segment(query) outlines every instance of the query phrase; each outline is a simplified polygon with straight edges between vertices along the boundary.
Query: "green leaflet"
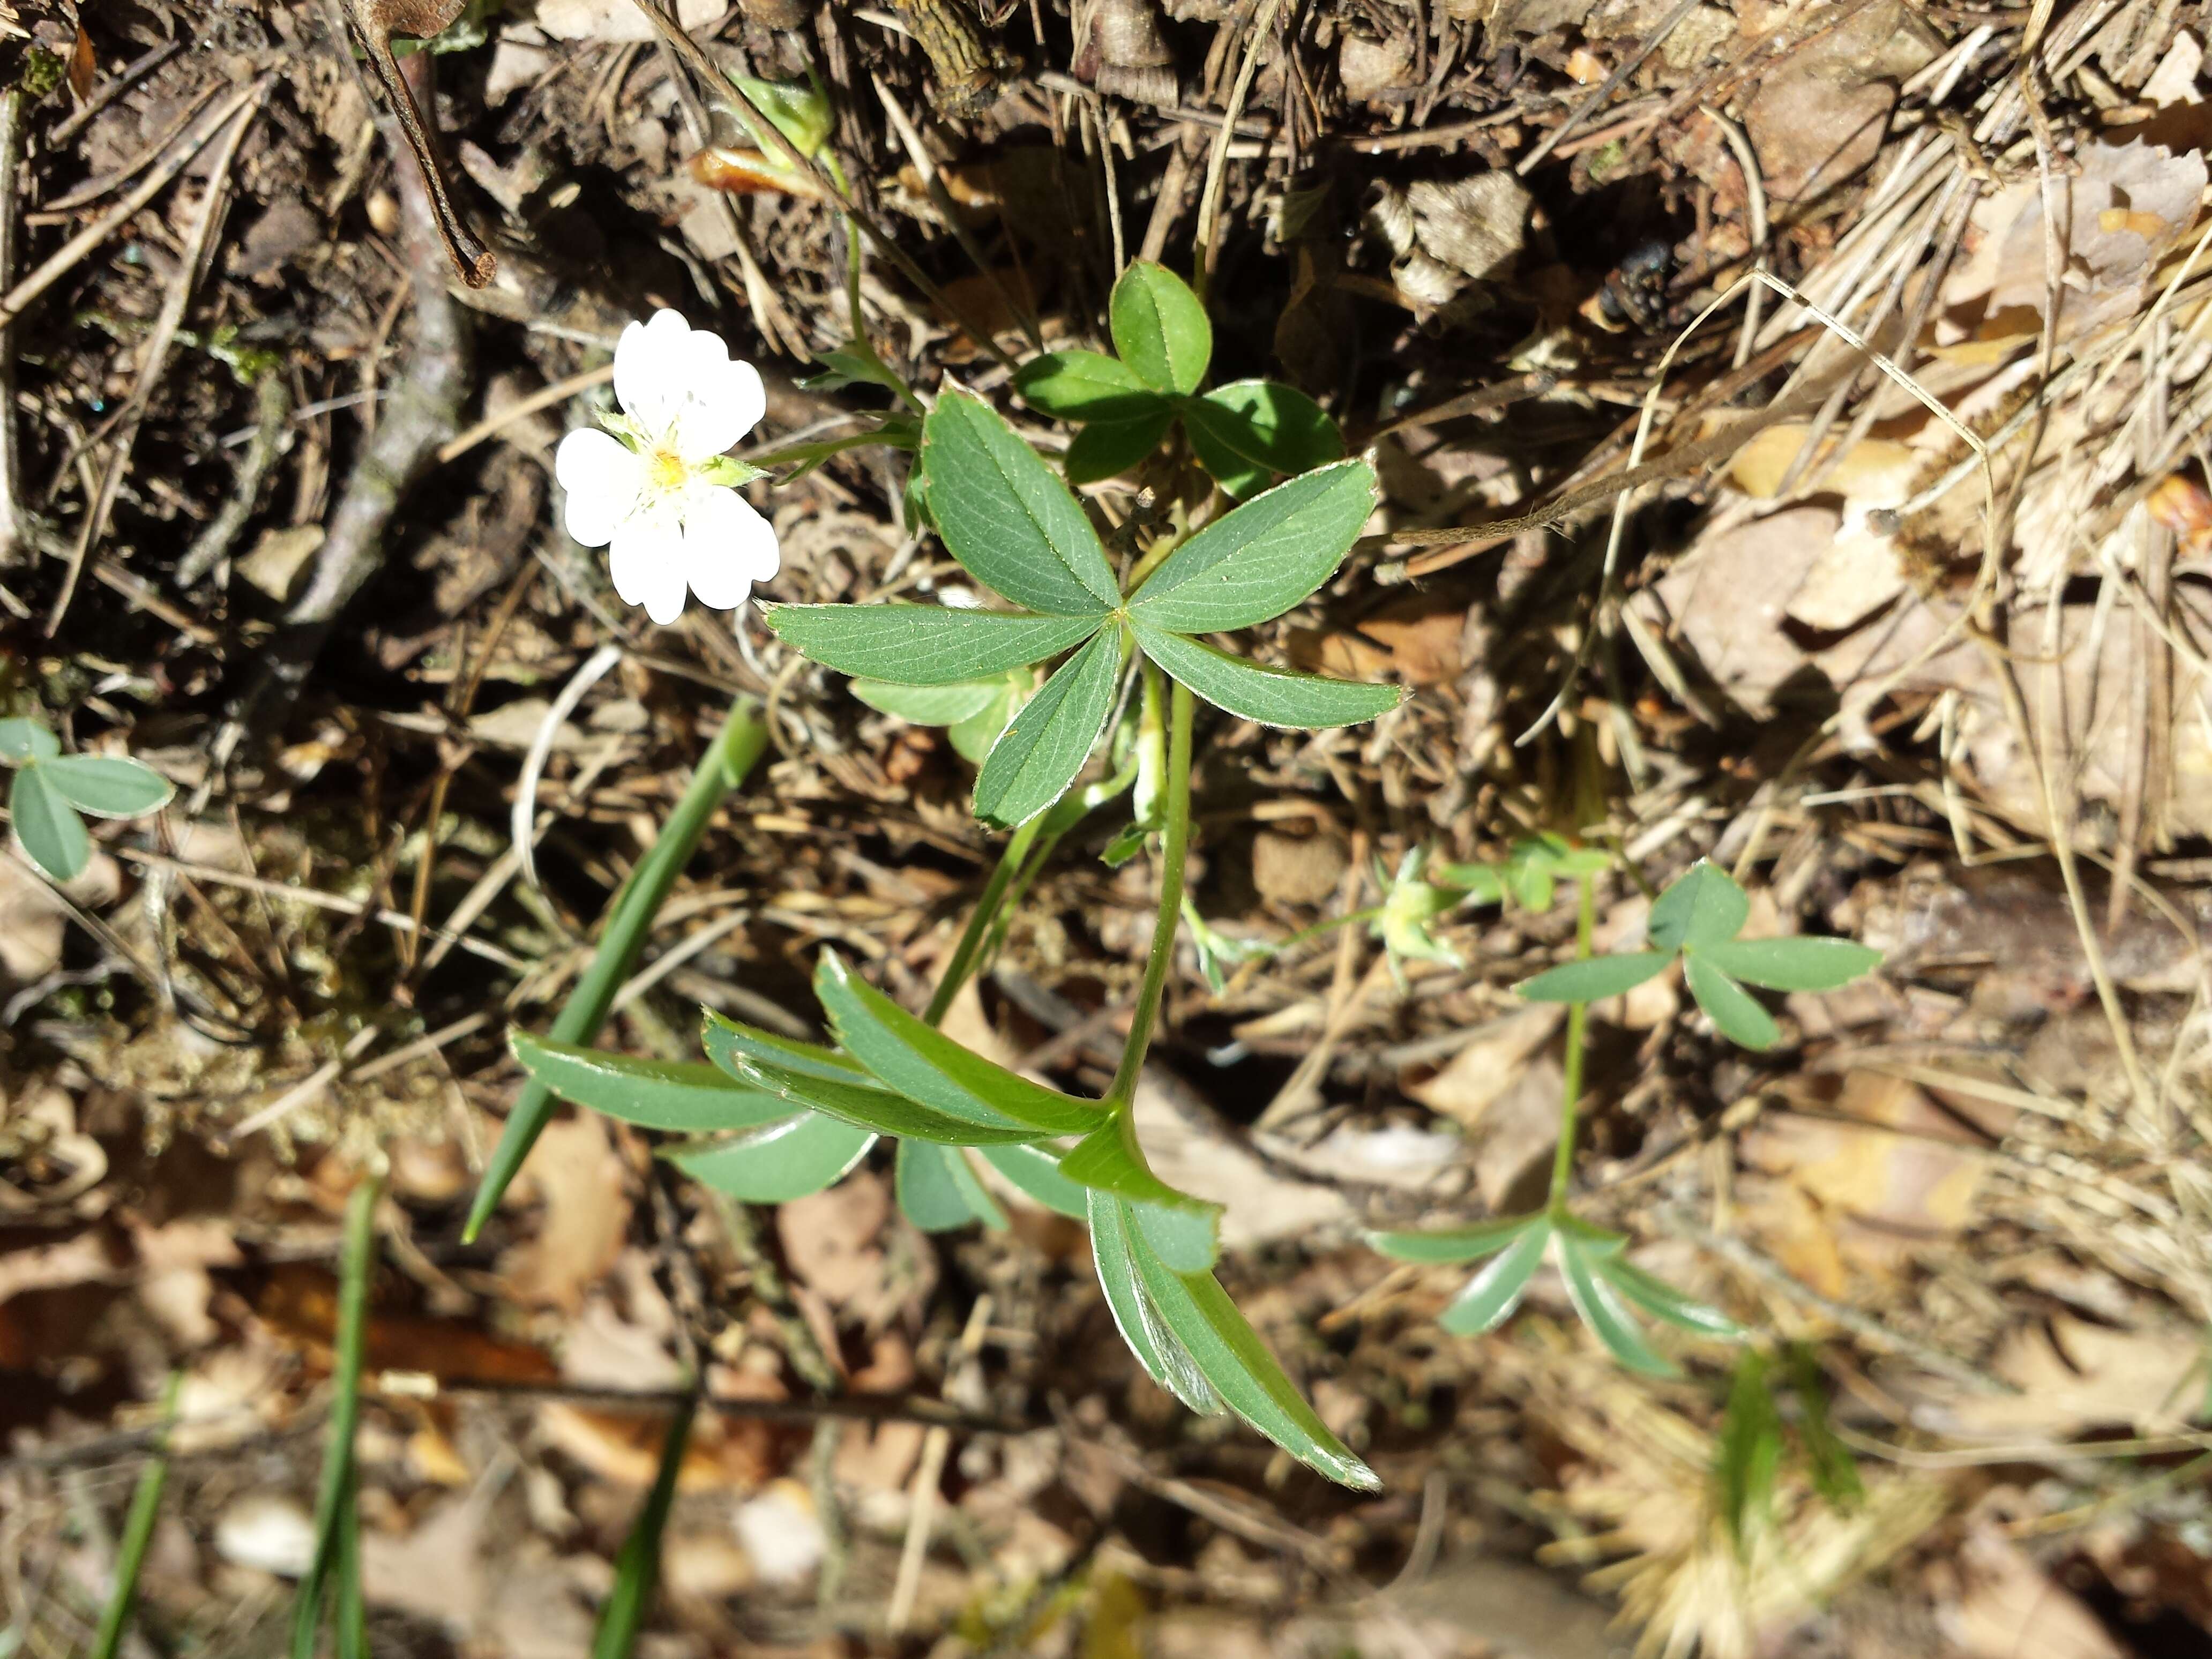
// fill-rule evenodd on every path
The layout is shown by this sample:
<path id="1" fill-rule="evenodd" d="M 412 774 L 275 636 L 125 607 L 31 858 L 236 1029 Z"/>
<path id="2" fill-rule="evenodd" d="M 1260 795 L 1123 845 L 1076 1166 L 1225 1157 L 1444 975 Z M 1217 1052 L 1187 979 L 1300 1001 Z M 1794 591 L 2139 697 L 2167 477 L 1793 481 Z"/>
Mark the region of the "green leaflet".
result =
<path id="1" fill-rule="evenodd" d="M 1231 495 L 1243 498 L 1264 487 L 1275 476 L 1303 473 L 1340 459 L 1344 443 L 1335 422 L 1310 398 L 1286 385 L 1263 380 L 1237 381 L 1181 404 L 1180 410 L 1196 458 Z"/>
<path id="2" fill-rule="evenodd" d="M 1339 568 L 1372 509 L 1376 493 L 1375 472 L 1364 459 L 1353 459 L 1304 474 L 1248 501 L 1190 537 L 1169 555 L 1132 598 L 1128 609 L 1133 620 L 1170 633 L 1204 634 L 1245 629 L 1277 617 L 1313 592 Z"/>
<path id="3" fill-rule="evenodd" d="M 763 1204 L 785 1202 L 817 1192 L 842 1178 L 860 1162 L 877 1138 L 871 1131 L 817 1113 L 801 1112 L 726 1140 L 678 1149 L 669 1152 L 670 1160 L 702 1184 L 744 1202 Z"/>
<path id="4" fill-rule="evenodd" d="M 510 1032 L 509 1048 L 526 1072 L 559 1097 L 641 1127 L 698 1134 L 750 1127 L 789 1115 L 791 1106 L 765 1091 L 736 1081 L 713 1066 L 631 1058 L 516 1031 Z"/>
<path id="5" fill-rule="evenodd" d="M 167 805 L 175 793 L 173 784 L 141 762 L 125 757 L 72 754 L 38 762 L 37 769 L 57 793 L 82 812 L 102 818 L 129 819 L 151 813 Z"/>
<path id="6" fill-rule="evenodd" d="M 1488 1262 L 1437 1316 L 1440 1327 L 1456 1334 L 1470 1336 L 1484 1334 L 1503 1323 L 1515 1311 L 1549 1247 L 1553 1231 L 1547 1224 L 1529 1227 Z"/>
<path id="7" fill-rule="evenodd" d="M 1081 428 L 1071 441 L 1062 467 L 1070 484 L 1085 484 L 1118 475 L 1139 465 L 1158 447 L 1175 420 L 1175 409 L 1164 400 L 1156 400 L 1155 406 L 1129 418 L 1097 421 Z"/>
<path id="8" fill-rule="evenodd" d="M 1732 978 L 1769 989 L 1788 992 L 1822 992 L 1836 989 L 1880 966 L 1881 952 L 1847 939 L 1820 937 L 1798 937 L 1756 940 L 1730 939 L 1698 947 L 1697 954 Z"/>
<path id="9" fill-rule="evenodd" d="M 947 1146 L 980 1145 L 1036 1138 L 1038 1132 L 1007 1121 L 990 1125 L 945 1114 L 869 1082 L 858 1084 L 787 1071 L 739 1054 L 732 1062 L 740 1078 L 784 1102 L 786 1111 L 793 1107 L 816 1111 L 877 1133 Z"/>
<path id="10" fill-rule="evenodd" d="M 1331 679 L 1261 666 L 1182 635 L 1163 632 L 1139 621 L 1132 625 L 1144 653 L 1200 698 L 1240 717 L 1273 726 L 1312 730 L 1371 720 L 1397 707 L 1404 696 L 1398 687 Z"/>
<path id="11" fill-rule="evenodd" d="M 902 1139 L 898 1144 L 896 1167 L 896 1190 L 901 1210 L 917 1228 L 927 1232 L 950 1231 L 978 1221 L 992 1231 L 1003 1231 L 1007 1224 L 1003 1212 L 983 1188 L 960 1148 Z"/>
<path id="12" fill-rule="evenodd" d="M 980 1147 L 981 1155 L 1020 1192 L 1042 1207 L 1080 1221 L 1089 1218 L 1091 1192 L 1061 1176 L 1058 1154 L 1033 1142 Z"/>
<path id="13" fill-rule="evenodd" d="M 1742 888 L 1717 866 L 1702 859 L 1663 891 L 1651 906 L 1646 932 L 1652 948 L 1669 951 L 1731 940 L 1748 915 L 1749 899 Z"/>
<path id="14" fill-rule="evenodd" d="M 1188 1219 L 1173 1224 L 1158 1216 L 1145 1218 L 1147 1237 L 1157 1231 L 1177 1260 L 1210 1265 L 1217 1255 L 1219 1205 L 1177 1190 L 1160 1180 L 1146 1163 L 1128 1113 L 1122 1111 L 1100 1125 L 1060 1159 L 1060 1174 L 1068 1181 L 1109 1194 L 1146 1211 L 1179 1211 Z"/>
<path id="15" fill-rule="evenodd" d="M 915 687 L 941 687 L 1001 673 L 1057 654 L 1082 642 L 1102 626 L 1098 616 L 1053 616 L 903 605 L 761 605 L 762 614 L 770 628 L 808 659 L 848 674 Z"/>
<path id="16" fill-rule="evenodd" d="M 947 393 L 925 419 L 921 453 L 930 512 L 950 551 L 969 573 L 1019 605 L 1053 616 L 1103 617 L 1120 603 L 1119 591 L 1100 543 L 1080 505 L 1036 453 L 989 406 L 964 393 Z"/>
<path id="17" fill-rule="evenodd" d="M 1659 974 L 1674 960 L 1670 955 L 1656 952 L 1638 952 L 1596 957 L 1570 962 L 1536 975 L 1514 988 L 1525 1000 L 1548 1002 L 1590 1002 L 1618 995 Z"/>
<path id="18" fill-rule="evenodd" d="M 1133 1255 L 1132 1237 L 1134 1229 L 1125 1204 L 1095 1188 L 1089 1194 L 1088 1214 L 1095 1267 L 1109 1309 L 1126 1344 L 1151 1379 L 1194 1412 L 1206 1416 L 1218 1413 L 1223 1407 L 1194 1358 L 1167 1326 L 1146 1291 Z"/>
<path id="19" fill-rule="evenodd" d="M 1129 421 L 1158 410 L 1171 414 L 1164 399 L 1120 360 L 1093 350 L 1071 349 L 1042 354 L 1023 365 L 1015 376 L 1015 388 L 1031 407 L 1052 417 L 1077 423 Z"/>
<path id="20" fill-rule="evenodd" d="M 15 766 L 60 755 L 59 739 L 42 721 L 25 717 L 0 718 L 0 761 Z"/>
<path id="21" fill-rule="evenodd" d="M 1000 736 L 979 772 L 974 802 L 978 817 L 1003 828 L 1018 827 L 1060 798 L 1087 761 L 1111 710 L 1121 659 L 1120 629 L 1103 629 L 1057 670 Z"/>
<path id="22" fill-rule="evenodd" d="M 1614 1288 L 1600 1276 L 1599 1265 L 1605 1258 L 1601 1247 L 1595 1250 L 1563 1231 L 1557 1258 L 1568 1292 L 1579 1316 L 1621 1365 L 1641 1374 L 1668 1379 L 1680 1376 L 1679 1368 L 1654 1352 Z"/>
<path id="23" fill-rule="evenodd" d="M 1711 963 L 1703 952 L 1694 951 L 1685 957 L 1685 980 L 1693 996 L 1721 1034 L 1743 1048 L 1756 1051 L 1769 1048 L 1780 1040 L 1780 1030 L 1772 1018 L 1755 999 Z"/>
<path id="24" fill-rule="evenodd" d="M 1163 393 L 1190 394 L 1201 384 L 1211 359 L 1213 337 L 1204 307 L 1187 284 L 1161 264 L 1137 260 L 1124 270 L 1109 297 L 1109 329 L 1118 356 L 1146 385 Z"/>
<path id="25" fill-rule="evenodd" d="M 1461 1229 L 1370 1232 L 1366 1236 L 1370 1245 L 1379 1252 L 1397 1260 L 1418 1263 L 1454 1263 L 1480 1259 L 1502 1249 L 1547 1218 L 1541 1211 L 1500 1218 Z"/>
<path id="26" fill-rule="evenodd" d="M 13 829 L 27 853 L 46 873 L 59 883 L 72 880 L 83 872 L 90 859 L 90 839 L 83 822 L 46 775 L 48 762 L 27 765 L 16 772 L 10 789 L 9 804 Z"/>
<path id="27" fill-rule="evenodd" d="M 903 684 L 864 678 L 853 679 L 848 688 L 857 699 L 878 710 L 921 726 L 951 726 L 984 712 L 1007 688 L 1003 677 L 933 685 Z"/>

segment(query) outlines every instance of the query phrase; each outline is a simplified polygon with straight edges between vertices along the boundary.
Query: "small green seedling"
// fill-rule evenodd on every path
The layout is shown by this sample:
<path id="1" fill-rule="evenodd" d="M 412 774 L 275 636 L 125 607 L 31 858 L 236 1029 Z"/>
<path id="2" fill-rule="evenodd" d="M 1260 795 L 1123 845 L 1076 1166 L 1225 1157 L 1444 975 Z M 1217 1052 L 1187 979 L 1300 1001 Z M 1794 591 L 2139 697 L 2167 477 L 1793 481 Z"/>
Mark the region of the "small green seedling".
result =
<path id="1" fill-rule="evenodd" d="M 36 866 L 56 882 L 69 882 L 82 873 L 91 857 L 91 839 L 82 815 L 126 821 L 161 811 L 174 795 L 173 786 L 149 766 L 130 757 L 63 754 L 58 739 L 45 724 L 29 717 L 0 718 L 0 763 L 16 769 L 9 795 L 9 809 L 15 835 Z"/>

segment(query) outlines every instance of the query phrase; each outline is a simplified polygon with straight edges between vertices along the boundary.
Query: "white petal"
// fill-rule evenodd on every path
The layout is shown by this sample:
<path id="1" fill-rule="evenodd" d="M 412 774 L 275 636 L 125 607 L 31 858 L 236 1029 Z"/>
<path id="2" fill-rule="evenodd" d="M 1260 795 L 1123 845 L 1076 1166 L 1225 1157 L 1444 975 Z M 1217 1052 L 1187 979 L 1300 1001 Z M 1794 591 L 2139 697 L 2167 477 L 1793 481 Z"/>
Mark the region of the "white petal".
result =
<path id="1" fill-rule="evenodd" d="M 565 492 L 564 522 L 570 536 L 583 546 L 604 546 L 611 540 L 616 526 L 636 507 L 645 478 L 644 461 L 611 435 L 597 428 L 579 428 L 564 435 L 556 453 L 556 477 Z"/>
<path id="2" fill-rule="evenodd" d="M 758 370 L 749 362 L 729 361 L 724 343 L 713 335 L 696 331 L 692 337 L 696 349 L 690 366 L 689 399 L 678 420 L 677 448 L 684 459 L 695 465 L 730 449 L 760 422 L 765 408 L 764 389 Z"/>
<path id="3" fill-rule="evenodd" d="M 673 623 L 682 613 L 685 594 L 683 532 L 677 514 L 666 505 L 626 519 L 614 532 L 610 555 L 610 574 L 617 592 L 627 604 L 642 605 L 653 621 L 664 626 Z"/>
<path id="4" fill-rule="evenodd" d="M 732 488 L 696 487 L 685 500 L 684 568 L 692 593 L 711 609 L 731 610 L 744 603 L 753 584 L 774 575 L 781 564 L 778 544 L 774 528 Z"/>
<path id="5" fill-rule="evenodd" d="M 631 322 L 618 339 L 615 359 L 615 388 L 623 408 L 651 437 L 663 438 L 672 430 L 686 401 L 693 352 L 697 349 L 693 332 L 678 313 L 663 308 L 644 324 Z M 726 350 L 716 337 L 707 335 L 720 358 L 726 362 Z"/>

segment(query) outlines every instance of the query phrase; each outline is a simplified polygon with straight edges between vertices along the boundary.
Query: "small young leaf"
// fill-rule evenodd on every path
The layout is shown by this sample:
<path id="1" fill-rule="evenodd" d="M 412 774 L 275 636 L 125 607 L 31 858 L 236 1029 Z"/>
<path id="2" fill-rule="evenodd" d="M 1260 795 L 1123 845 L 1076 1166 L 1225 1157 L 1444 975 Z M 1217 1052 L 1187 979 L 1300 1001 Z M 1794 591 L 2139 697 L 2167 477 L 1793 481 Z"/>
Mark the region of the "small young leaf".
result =
<path id="1" fill-rule="evenodd" d="M 559 1097 L 639 1127 L 699 1134 L 751 1127 L 790 1115 L 791 1105 L 766 1091 L 736 1081 L 715 1066 L 693 1062 L 672 1062 L 623 1056 L 518 1031 L 510 1033 L 509 1047 L 523 1069 Z"/>
<path id="2" fill-rule="evenodd" d="M 957 392 L 944 395 L 925 420 L 920 463 L 927 481 L 928 509 L 951 554 L 972 574 L 1016 604 L 1050 616 L 1103 617 L 1120 604 L 1121 597 L 1099 540 L 1082 507 L 1065 484 L 995 411 L 973 396 Z"/>
<path id="3" fill-rule="evenodd" d="M 1118 359 L 1091 350 L 1073 349 L 1043 354 L 1021 367 L 1013 379 L 1016 390 L 1031 407 L 1049 416 L 1075 423 L 1127 421 L 1158 411 L 1172 416 L 1164 399 Z"/>
<path id="4" fill-rule="evenodd" d="M 1761 1051 L 1773 1047 L 1781 1038 L 1778 1025 L 1762 1006 L 1701 952 L 1692 952 L 1685 957 L 1685 978 L 1691 993 L 1722 1036 L 1747 1049 Z"/>
<path id="5" fill-rule="evenodd" d="M 38 720 L 22 717 L 0 718 L 0 761 L 13 766 L 59 756 L 60 745 L 56 735 Z"/>
<path id="6" fill-rule="evenodd" d="M 1204 377 L 1212 350 L 1212 330 L 1203 306 L 1186 283 L 1162 265 L 1139 260 L 1130 264 L 1115 283 L 1109 300 L 1109 327 L 1119 357 L 1147 385 L 1162 393 L 1194 393 Z"/>
<path id="7" fill-rule="evenodd" d="M 901 1210 L 919 1230 L 927 1232 L 950 1231 L 979 1220 L 990 1231 L 1004 1231 L 1007 1224 L 1003 1212 L 981 1184 L 961 1149 L 902 1139 L 898 1144 L 896 1164 L 896 1191 Z"/>
<path id="8" fill-rule="evenodd" d="M 1063 472 L 1070 484 L 1082 485 L 1119 475 L 1139 465 L 1156 449 L 1174 422 L 1174 410 L 1163 399 L 1155 407 L 1130 418 L 1095 422 L 1080 428 L 1071 442 L 1063 461 Z"/>
<path id="9" fill-rule="evenodd" d="M 1494 1219 L 1468 1228 L 1429 1231 L 1378 1231 L 1367 1234 L 1369 1244 L 1380 1253 L 1397 1260 L 1418 1263 L 1455 1263 L 1477 1260 L 1501 1250 L 1530 1230 L 1547 1222 L 1544 1211 Z"/>
<path id="10" fill-rule="evenodd" d="M 1060 1173 L 1058 1154 L 1033 1142 L 981 1147 L 981 1155 L 1020 1192 L 1042 1207 L 1078 1220 L 1088 1220 L 1092 1190 L 1069 1181 Z"/>
<path id="11" fill-rule="evenodd" d="M 1749 899 L 1744 890 L 1724 872 L 1707 860 L 1700 860 L 1663 891 L 1651 906 L 1646 932 L 1652 948 L 1669 951 L 1705 946 L 1733 939 L 1748 915 Z"/>
<path id="12" fill-rule="evenodd" d="M 1287 386 L 1263 380 L 1249 380 L 1224 386 L 1180 405 L 1185 428 L 1199 460 L 1231 495 L 1243 498 L 1261 489 L 1277 475 L 1299 474 L 1336 460 L 1343 454 L 1343 440 L 1335 422 L 1310 397 Z"/>
<path id="13" fill-rule="evenodd" d="M 1443 1328 L 1455 1334 L 1472 1336 L 1484 1334 L 1503 1324 L 1518 1306 L 1549 1244 L 1553 1230 L 1546 1224 L 1529 1228 L 1475 1275 L 1456 1297 L 1440 1312 L 1437 1322 Z"/>
<path id="14" fill-rule="evenodd" d="M 1741 1340 L 1748 1334 L 1745 1328 L 1717 1310 L 1692 1297 L 1618 1255 L 1598 1261 L 1597 1271 L 1632 1304 L 1653 1317 L 1692 1333 L 1729 1340 Z"/>
<path id="15" fill-rule="evenodd" d="M 813 1110 L 873 1133 L 956 1147 L 1036 1139 L 1039 1132 L 1006 1120 L 988 1124 L 943 1113 L 885 1089 L 787 1071 L 739 1054 L 732 1060 L 735 1071 L 745 1081 L 781 1100 L 787 1111 L 795 1107 Z"/>
<path id="16" fill-rule="evenodd" d="M 1773 1489 L 1782 1449 L 1781 1425 L 1769 1383 L 1767 1360 L 1755 1351 L 1747 1351 L 1737 1362 L 1716 1451 L 1715 1478 L 1722 1517 L 1740 1554 L 1753 1534 L 1773 1521 Z"/>
<path id="17" fill-rule="evenodd" d="M 173 783 L 143 763 L 126 757 L 74 754 L 41 761 L 37 767 L 55 791 L 82 812 L 101 818 L 131 819 L 158 811 L 175 795 Z"/>
<path id="18" fill-rule="evenodd" d="M 1174 678 L 1206 701 L 1234 714 L 1267 725 L 1302 729 L 1332 727 L 1371 720 L 1399 706 L 1404 693 L 1395 686 L 1332 679 L 1264 666 L 1231 654 L 1183 635 L 1167 633 L 1139 622 L 1132 628 L 1144 653 Z"/>
<path id="19" fill-rule="evenodd" d="M 1630 1370 L 1656 1377 L 1671 1378 L 1680 1376 L 1679 1368 L 1650 1348 L 1640 1328 L 1612 1285 L 1598 1276 L 1597 1263 L 1602 1257 L 1563 1229 L 1557 1257 L 1571 1299 L 1579 1316 L 1620 1364 Z"/>
<path id="20" fill-rule="evenodd" d="M 90 839 L 82 818 L 44 775 L 50 761 L 28 764 L 16 772 L 10 790 L 9 805 L 15 833 L 33 860 L 52 879 L 65 883 L 82 874 L 90 859 Z"/>
<path id="21" fill-rule="evenodd" d="M 981 1126 L 1016 1126 L 1032 1133 L 995 1139 L 1037 1139 L 1040 1134 L 1085 1133 L 1103 1121 L 1097 1104 L 1040 1085 L 971 1051 L 904 1010 L 850 972 L 835 952 L 823 952 L 814 977 L 815 990 L 843 1047 L 884 1085 L 933 1111 Z"/>
<path id="22" fill-rule="evenodd" d="M 1103 1191 L 1090 1190 L 1088 1212 L 1094 1264 L 1109 1307 L 1127 1346 L 1152 1380 L 1200 1416 L 1218 1413 L 1223 1407 L 1186 1347 L 1166 1327 L 1139 1277 L 1130 1243 L 1134 1227 L 1124 1204 Z"/>
<path id="23" fill-rule="evenodd" d="M 1441 886 L 1463 892 L 1462 904 L 1479 906 L 1502 902 L 1507 892 L 1506 884 L 1498 867 L 1477 863 L 1474 864 L 1449 864 L 1438 866 L 1431 872 L 1431 878 Z"/>
<path id="24" fill-rule="evenodd" d="M 1140 623 L 1172 633 L 1202 634 L 1243 629 L 1274 618 L 1313 592 L 1335 572 L 1359 534 L 1376 500 L 1376 474 L 1364 459 L 1355 459 L 1303 474 L 1230 512 L 1176 547 L 1130 599 L 1130 615 Z"/>
<path id="25" fill-rule="evenodd" d="M 1618 995 L 1661 973 L 1673 959 L 1669 955 L 1654 951 L 1609 955 L 1572 961 L 1538 975 L 1514 988 L 1524 1000 L 1543 1002 L 1593 1002 Z"/>
<path id="26" fill-rule="evenodd" d="M 1379 1490 L 1380 1480 L 1325 1425 L 1285 1375 L 1278 1361 L 1210 1273 L 1175 1273 L 1139 1239 L 1132 1239 L 1130 1253 L 1139 1279 L 1166 1328 L 1180 1340 L 1201 1373 L 1232 1412 L 1267 1439 L 1330 1480 L 1358 1491 Z"/>
<path id="27" fill-rule="evenodd" d="M 782 1203 L 813 1194 L 840 1180 L 860 1161 L 878 1137 L 866 1129 L 813 1112 L 801 1112 L 725 1141 L 690 1146 L 668 1153 L 672 1161 L 704 1185 L 747 1203 Z"/>
<path id="28" fill-rule="evenodd" d="M 951 726 L 984 712 L 1007 688 L 1004 678 L 964 681 L 934 686 L 902 684 L 858 678 L 849 683 L 848 689 L 856 698 L 871 707 L 915 724 L 933 726 Z"/>
<path id="29" fill-rule="evenodd" d="M 1103 629 L 1057 670 L 1003 732 L 980 770 L 974 799 L 977 816 L 1003 828 L 1016 828 L 1061 797 L 1096 747 L 1111 708 L 1121 660 L 1120 629 Z"/>
<path id="30" fill-rule="evenodd" d="M 994 675 L 1057 654 L 1089 637 L 1101 626 L 1097 617 L 1049 616 L 903 605 L 763 605 L 760 608 L 767 625 L 804 655 L 842 672 L 916 687 L 940 687 Z"/>
<path id="31" fill-rule="evenodd" d="M 1850 940 L 1820 936 L 1756 940 L 1730 939 L 1700 948 L 1698 954 L 1731 977 L 1761 988 L 1786 992 L 1832 991 L 1880 966 L 1881 952 Z"/>

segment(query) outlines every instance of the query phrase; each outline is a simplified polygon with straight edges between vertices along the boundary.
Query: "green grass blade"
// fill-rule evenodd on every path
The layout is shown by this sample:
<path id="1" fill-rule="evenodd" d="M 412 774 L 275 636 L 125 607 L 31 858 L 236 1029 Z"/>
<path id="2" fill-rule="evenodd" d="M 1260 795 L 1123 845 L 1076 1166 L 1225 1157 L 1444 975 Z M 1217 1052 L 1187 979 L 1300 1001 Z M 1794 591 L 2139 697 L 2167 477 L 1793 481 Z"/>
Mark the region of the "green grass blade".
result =
<path id="1" fill-rule="evenodd" d="M 672 1419 L 653 1486 L 617 1559 L 615 1583 L 595 1631 L 592 1659 L 628 1659 L 652 1600 L 659 1573 L 661 1539 L 672 1504 L 696 1407 L 696 1399 L 687 1399 Z"/>
<path id="2" fill-rule="evenodd" d="M 168 1472 L 167 1441 L 174 1425 L 183 1373 L 173 1370 L 165 1387 L 162 1403 L 163 1426 L 155 1449 L 137 1481 L 118 1546 L 114 1584 L 92 1649 L 93 1659 L 115 1659 L 135 1606 L 137 1584 L 157 1516 Z"/>
<path id="3" fill-rule="evenodd" d="M 294 1659 L 313 1659 L 325 1595 L 337 1578 L 342 1549 L 342 1516 L 354 1501 L 355 1441 L 360 1419 L 360 1395 L 369 1287 L 375 1261 L 374 1219 L 382 1187 L 380 1176 L 361 1179 L 349 1199 L 345 1222 L 333 1344 L 332 1398 L 313 1526 L 314 1553 L 298 1588 L 291 1632 Z"/>
<path id="4" fill-rule="evenodd" d="M 754 701 L 740 697 L 708 750 L 682 799 L 614 901 L 601 943 L 546 1035 L 561 1042 L 586 1044 L 597 1035 L 619 989 L 635 962 L 657 912 L 726 794 L 742 783 L 767 747 L 768 732 Z M 520 1092 L 477 1191 L 463 1234 L 465 1242 L 476 1239 L 554 1110 L 553 1092 L 533 1079 Z"/>

